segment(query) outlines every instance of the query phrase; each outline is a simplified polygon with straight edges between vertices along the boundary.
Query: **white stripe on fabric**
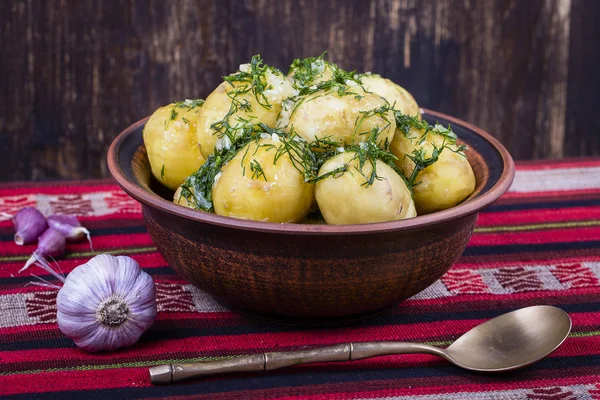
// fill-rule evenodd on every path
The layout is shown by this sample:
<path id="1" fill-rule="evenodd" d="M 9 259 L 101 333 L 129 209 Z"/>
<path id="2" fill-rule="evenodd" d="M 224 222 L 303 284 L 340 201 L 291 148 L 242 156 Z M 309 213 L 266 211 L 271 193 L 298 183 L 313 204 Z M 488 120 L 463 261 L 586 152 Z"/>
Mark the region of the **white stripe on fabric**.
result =
<path id="1" fill-rule="evenodd" d="M 529 389 L 499 390 L 495 390 L 480 392 L 463 392 L 408 396 L 395 396 L 371 398 L 365 398 L 359 397 L 353 399 L 355 400 L 518 400 L 541 399 L 564 399 L 593 400 L 594 398 L 590 392 L 597 390 L 596 385 L 587 385 L 553 386 Z"/>
<path id="2" fill-rule="evenodd" d="M 552 191 L 571 190 L 596 189 L 600 188 L 600 167 L 589 167 L 585 168 L 563 168 L 542 170 L 524 171 L 517 171 L 515 177 L 514 181 L 509 190 L 510 192 L 523 193 L 528 193 Z"/>

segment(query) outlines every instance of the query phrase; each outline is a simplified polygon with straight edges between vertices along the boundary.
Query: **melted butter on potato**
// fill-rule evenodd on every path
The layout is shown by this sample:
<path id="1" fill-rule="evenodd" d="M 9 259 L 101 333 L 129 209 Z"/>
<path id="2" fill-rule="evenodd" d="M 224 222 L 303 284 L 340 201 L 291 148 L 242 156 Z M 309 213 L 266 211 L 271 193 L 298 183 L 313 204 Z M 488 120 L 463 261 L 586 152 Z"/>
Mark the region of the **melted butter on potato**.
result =
<path id="1" fill-rule="evenodd" d="M 388 104 L 385 99 L 375 94 L 364 92 L 360 86 L 353 86 L 351 94 L 340 95 L 337 90 L 319 91 L 308 95 L 296 104 L 289 119 L 289 127 L 293 127 L 294 131 L 310 144 L 317 139 L 328 139 L 335 142 L 341 146 L 349 144 L 356 144 L 367 141 L 372 129 L 376 128 L 379 132 L 378 143 L 381 148 L 386 141 L 391 142 L 395 129 L 395 118 L 392 110 L 386 108 Z M 385 109 L 380 113 L 372 113 L 378 109 Z"/>
<path id="2" fill-rule="evenodd" d="M 314 185 L 306 183 L 303 176 L 291 162 L 289 153 L 284 152 L 275 163 L 276 150 L 284 145 L 276 136 L 263 138 L 258 141 L 252 141 L 240 150 L 235 157 L 222 168 L 221 174 L 213 187 L 212 196 L 215 213 L 220 215 L 255 220 L 281 223 L 298 221 L 305 217 L 309 211 L 314 198 Z"/>
<path id="3" fill-rule="evenodd" d="M 143 138 L 151 168 L 152 173 L 157 180 L 170 189 L 175 190 L 189 175 L 197 170 L 205 160 L 199 150 L 196 138 L 196 123 L 201 107 L 197 101 L 187 101 L 171 104 L 157 109 L 152 115 L 146 124 L 143 131 Z"/>
<path id="4" fill-rule="evenodd" d="M 421 113 L 418 105 L 413 96 L 404 88 L 390 80 L 382 77 L 376 74 L 363 74 L 360 78 L 366 91 L 372 92 L 386 99 L 390 104 L 394 106 L 394 109 L 399 110 L 402 114 L 421 119 Z"/>
<path id="5" fill-rule="evenodd" d="M 223 121 L 229 113 L 227 121 L 232 128 L 241 127 L 247 124 L 255 124 L 262 123 L 270 127 L 275 127 L 277 118 L 281 111 L 282 102 L 293 94 L 293 88 L 291 84 L 280 71 L 268 67 L 261 77 L 261 82 L 265 84 L 265 91 L 254 92 L 256 88 L 252 83 L 244 82 L 223 82 L 207 97 L 202 110 L 198 115 L 197 138 L 201 153 L 206 157 L 213 153 L 216 145 L 227 147 L 228 137 L 223 137 L 219 143 L 219 130 L 213 124 Z M 244 64 L 240 66 L 241 72 L 247 73 L 250 68 L 248 64 Z"/>
<path id="6" fill-rule="evenodd" d="M 474 190 L 476 182 L 473 171 L 466 157 L 455 152 L 458 145 L 445 142 L 442 135 L 430 132 L 425 136 L 425 141 L 421 142 L 421 138 L 424 132 L 411 128 L 407 137 L 403 132 L 398 131 L 390 147 L 391 152 L 398 158 L 397 164 L 408 179 L 414 171 L 415 163 L 406 155 L 412 155 L 415 149 L 423 149 L 425 158 L 431 157 L 435 144 L 436 148 L 449 147 L 443 149 L 439 155 L 438 161 L 422 170 L 416 177 L 415 184 L 413 191 L 416 208 L 419 214 L 429 213 L 446 209 L 455 206 L 467 198 Z"/>
<path id="7" fill-rule="evenodd" d="M 329 224 L 358 224 L 398 220 L 417 216 L 410 192 L 402 178 L 389 166 L 380 160 L 376 160 L 376 171 L 378 178 L 370 186 L 365 185 L 365 176 L 369 176 L 372 171 L 372 164 L 367 161 L 362 168 L 362 174 L 358 171 L 359 163 L 355 152 L 344 152 L 333 157 L 324 163 L 319 172 L 319 177 L 346 165 L 349 169 L 345 172 L 329 176 L 317 182 L 315 192 L 316 198 L 325 221 Z"/>

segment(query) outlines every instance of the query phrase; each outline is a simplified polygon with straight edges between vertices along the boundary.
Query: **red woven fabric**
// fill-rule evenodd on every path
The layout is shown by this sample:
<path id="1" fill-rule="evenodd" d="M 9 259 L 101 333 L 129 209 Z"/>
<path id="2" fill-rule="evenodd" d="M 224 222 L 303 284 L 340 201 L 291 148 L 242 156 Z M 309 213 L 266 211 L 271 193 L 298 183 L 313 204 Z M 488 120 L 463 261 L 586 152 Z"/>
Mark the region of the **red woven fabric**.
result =
<path id="1" fill-rule="evenodd" d="M 228 311 L 202 292 L 181 280 L 160 256 L 146 232 L 138 204 L 109 181 L 39 184 L 13 184 L 0 186 L 0 395 L 12 398 L 100 399 L 119 398 L 286 399 L 391 399 L 478 399 L 499 398 L 522 399 L 600 399 L 600 159 L 519 164 L 516 180 L 508 194 L 480 215 L 476 231 L 462 258 L 438 282 L 389 313 L 353 326 L 311 329 L 261 323 Z M 45 211 L 76 214 L 91 231 L 96 252 L 130 255 L 156 280 L 159 313 L 156 322 L 134 347 L 105 354 L 89 354 L 79 350 L 56 328 L 56 290 L 24 285 L 32 278 L 16 274 L 36 246 L 15 246 L 10 216 L 27 204 Z M 168 386 L 151 386 L 147 367 L 168 362 L 184 362 L 353 341 L 402 340 L 445 346 L 472 327 L 492 317 L 517 308 L 537 304 L 551 304 L 562 308 L 573 317 L 573 333 L 553 355 L 530 367 L 507 375 L 471 374 L 429 355 L 391 356 L 345 363 L 308 365 L 262 374 L 233 375 Z M 68 245 L 68 255 L 59 263 L 65 274 L 94 255 L 86 243 Z"/>

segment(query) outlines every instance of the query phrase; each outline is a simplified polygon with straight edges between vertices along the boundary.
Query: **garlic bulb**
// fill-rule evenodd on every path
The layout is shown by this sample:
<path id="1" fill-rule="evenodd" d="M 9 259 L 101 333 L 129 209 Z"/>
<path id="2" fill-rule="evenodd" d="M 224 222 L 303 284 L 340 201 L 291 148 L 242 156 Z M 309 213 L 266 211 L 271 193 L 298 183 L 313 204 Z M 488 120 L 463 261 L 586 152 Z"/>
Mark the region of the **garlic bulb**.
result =
<path id="1" fill-rule="evenodd" d="M 101 254 L 91 259 L 85 264 L 78 266 L 66 277 L 57 297 L 57 320 L 59 329 L 67 336 L 71 338 L 79 348 L 89 352 L 108 351 L 133 345 L 139 338 L 153 323 L 156 315 L 155 285 L 151 277 L 139 267 L 138 263 L 130 257 Z M 43 258 L 37 257 L 37 265 L 46 270 L 52 269 Z"/>

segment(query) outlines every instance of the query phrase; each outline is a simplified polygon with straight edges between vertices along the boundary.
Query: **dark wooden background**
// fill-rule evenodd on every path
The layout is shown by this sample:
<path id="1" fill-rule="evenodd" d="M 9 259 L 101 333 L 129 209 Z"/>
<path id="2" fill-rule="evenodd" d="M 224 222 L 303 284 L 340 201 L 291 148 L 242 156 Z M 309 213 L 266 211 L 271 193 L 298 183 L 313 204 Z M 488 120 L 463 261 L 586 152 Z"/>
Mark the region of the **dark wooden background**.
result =
<path id="1" fill-rule="evenodd" d="M 31 180 L 106 177 L 105 153 L 112 139 L 129 124 L 151 113 L 156 107 L 178 99 L 207 96 L 221 78 L 257 52 L 269 63 L 285 70 L 293 58 L 317 55 L 328 49 L 330 58 L 345 68 L 377 72 L 400 83 L 412 92 L 421 106 L 439 110 L 464 119 L 492 132 L 507 146 L 516 159 L 600 155 L 600 73 L 600 0 L 386 0 L 378 1 L 264 0 L 260 1 L 194 0 L 0 0 L 0 180 Z"/>

